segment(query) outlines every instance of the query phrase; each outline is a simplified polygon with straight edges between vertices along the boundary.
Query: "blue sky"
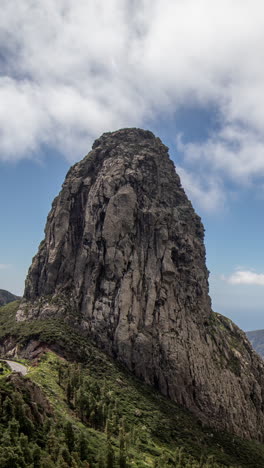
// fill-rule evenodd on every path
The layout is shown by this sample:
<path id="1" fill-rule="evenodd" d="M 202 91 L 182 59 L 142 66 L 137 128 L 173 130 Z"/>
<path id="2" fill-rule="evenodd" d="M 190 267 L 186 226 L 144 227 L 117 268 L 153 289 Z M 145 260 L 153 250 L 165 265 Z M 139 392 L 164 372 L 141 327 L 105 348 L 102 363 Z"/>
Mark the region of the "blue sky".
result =
<path id="1" fill-rule="evenodd" d="M 206 231 L 207 265 L 210 271 L 210 290 L 214 309 L 230 317 L 245 330 L 264 328 L 264 288 L 263 219 L 261 215 L 264 202 L 264 113 L 262 103 L 264 92 L 264 5 L 258 0 L 212 2 L 208 0 L 132 0 L 87 1 L 59 0 L 55 3 L 50 0 L 34 6 L 30 0 L 3 1 L 0 23 L 0 187 L 2 217 L 0 263 L 0 287 L 21 295 L 27 270 L 42 238 L 47 214 L 71 164 L 80 159 L 90 150 L 93 140 L 104 132 L 124 127 L 137 126 L 150 129 L 168 145 L 183 185 L 196 210 L 202 218 Z"/>

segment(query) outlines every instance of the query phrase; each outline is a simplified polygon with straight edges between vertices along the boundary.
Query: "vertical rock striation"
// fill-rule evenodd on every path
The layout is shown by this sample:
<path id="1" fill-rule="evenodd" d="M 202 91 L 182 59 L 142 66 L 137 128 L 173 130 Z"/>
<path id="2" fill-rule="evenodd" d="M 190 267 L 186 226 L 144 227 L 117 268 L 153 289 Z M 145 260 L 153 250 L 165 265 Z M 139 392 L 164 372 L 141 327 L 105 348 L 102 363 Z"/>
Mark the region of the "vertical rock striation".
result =
<path id="1" fill-rule="evenodd" d="M 230 430 L 244 437 L 264 439 L 264 384 L 263 363 L 253 351 L 245 335 L 229 320 L 211 311 L 211 302 L 208 293 L 208 272 L 205 264 L 204 229 L 185 194 L 166 147 L 151 132 L 138 129 L 125 129 L 106 134 L 94 142 L 92 151 L 80 162 L 73 166 L 68 173 L 59 196 L 54 201 L 47 222 L 44 239 L 28 273 L 24 298 L 16 320 L 42 319 L 49 316 L 62 317 L 83 330 L 100 347 L 119 360 L 144 381 L 157 387 L 162 393 L 191 410 L 205 422 L 215 427 Z"/>

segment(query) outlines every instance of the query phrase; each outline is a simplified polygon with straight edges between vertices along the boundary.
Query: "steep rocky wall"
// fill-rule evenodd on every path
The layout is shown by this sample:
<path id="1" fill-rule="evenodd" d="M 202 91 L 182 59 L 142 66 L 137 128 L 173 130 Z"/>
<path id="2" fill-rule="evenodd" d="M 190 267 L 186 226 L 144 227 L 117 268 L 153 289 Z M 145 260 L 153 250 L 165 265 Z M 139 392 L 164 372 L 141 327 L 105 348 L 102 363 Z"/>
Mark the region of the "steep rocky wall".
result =
<path id="1" fill-rule="evenodd" d="M 204 421 L 216 427 L 230 430 L 245 437 L 264 439 L 263 393 L 264 389 L 263 363 L 253 351 L 244 334 L 228 320 L 211 311 L 203 237 L 204 229 L 185 194 L 166 147 L 150 132 L 137 129 L 124 129 L 116 132 L 105 134 L 94 143 L 92 151 L 80 162 L 73 166 L 68 173 L 59 196 L 54 201 L 47 222 L 44 239 L 29 271 L 22 305 L 17 315 L 17 320 L 41 319 L 54 314 L 83 329 L 97 345 L 122 362 L 138 376 L 157 388 L 164 394 L 196 413 Z"/>

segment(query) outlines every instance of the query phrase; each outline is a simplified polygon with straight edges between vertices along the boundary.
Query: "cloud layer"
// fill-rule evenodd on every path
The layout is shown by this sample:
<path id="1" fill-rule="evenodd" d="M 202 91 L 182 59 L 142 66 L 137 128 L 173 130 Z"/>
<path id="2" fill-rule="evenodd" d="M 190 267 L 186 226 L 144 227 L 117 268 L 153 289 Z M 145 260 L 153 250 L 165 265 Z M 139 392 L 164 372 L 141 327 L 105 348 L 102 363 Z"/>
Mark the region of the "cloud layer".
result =
<path id="1" fill-rule="evenodd" d="M 177 144 L 184 157 L 183 174 L 199 203 L 210 210 L 223 204 L 224 181 L 226 177 L 242 185 L 252 184 L 254 179 L 264 175 L 264 109 L 261 104 L 264 93 L 264 4 L 258 0 L 225 0 L 217 3 L 210 0 L 96 0 L 59 0 L 34 3 L 30 0 L 3 0 L 1 7 L 0 30 L 0 160 L 12 160 L 35 157 L 42 147 L 51 147 L 73 161 L 87 152 L 93 139 L 103 132 L 126 126 L 142 126 L 146 123 L 181 111 L 183 106 L 212 107 L 217 110 L 218 128 L 203 142 L 186 142 L 185 135 Z M 208 175 L 208 185 L 200 176 L 205 169 Z"/>
<path id="2" fill-rule="evenodd" d="M 258 273 L 248 270 L 238 270 L 232 274 L 228 277 L 223 277 L 228 283 L 233 284 L 254 285 L 259 285 L 264 286 L 264 274 Z"/>

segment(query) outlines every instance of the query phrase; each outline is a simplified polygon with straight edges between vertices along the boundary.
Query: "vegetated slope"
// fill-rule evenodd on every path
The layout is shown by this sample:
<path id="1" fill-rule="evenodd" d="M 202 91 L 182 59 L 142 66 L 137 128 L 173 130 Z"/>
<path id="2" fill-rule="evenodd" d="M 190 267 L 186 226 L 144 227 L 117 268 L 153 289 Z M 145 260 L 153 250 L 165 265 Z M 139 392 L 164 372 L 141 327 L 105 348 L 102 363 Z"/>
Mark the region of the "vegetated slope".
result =
<path id="1" fill-rule="evenodd" d="M 0 289 L 0 306 L 2 306 L 11 302 L 15 301 L 20 298 L 19 297 L 5 290 Z"/>
<path id="2" fill-rule="evenodd" d="M 256 331 L 252 331 L 246 332 L 246 334 L 251 343 L 253 347 L 260 356 L 264 358 L 264 330 L 254 330 Z"/>
<path id="3" fill-rule="evenodd" d="M 86 338 L 62 321 L 52 319 L 27 322 L 15 322 L 15 316 L 19 303 L 14 303 L 0 308 L 0 331 L 1 353 L 10 357 L 18 354 L 30 368 L 27 376 L 23 377 L 13 374 L 0 378 L 0 426 L 2 435 L 0 439 L 0 467 L 38 467 L 53 468 L 57 467 L 110 468 L 154 467 L 203 468 L 236 467 L 259 468 L 264 467 L 264 446 L 256 442 L 246 441 L 230 434 L 213 430 L 205 426 L 191 414 L 136 378 L 122 366 L 89 343 Z"/>
<path id="4" fill-rule="evenodd" d="M 208 288 L 208 273 L 205 262 L 204 233 L 203 225 L 185 194 L 166 146 L 150 132 L 139 129 L 125 129 L 105 134 L 94 143 L 92 151 L 69 170 L 61 191 L 54 201 L 46 223 L 45 236 L 33 261 L 27 278 L 24 299 L 17 314 L 17 320 L 22 321 L 39 320 L 49 317 L 68 322 L 71 327 L 77 326 L 99 347 L 123 364 L 137 376 L 194 413 L 204 422 L 217 428 L 226 429 L 246 438 L 264 439 L 264 363 L 253 350 L 244 333 L 229 320 L 212 312 Z"/>

